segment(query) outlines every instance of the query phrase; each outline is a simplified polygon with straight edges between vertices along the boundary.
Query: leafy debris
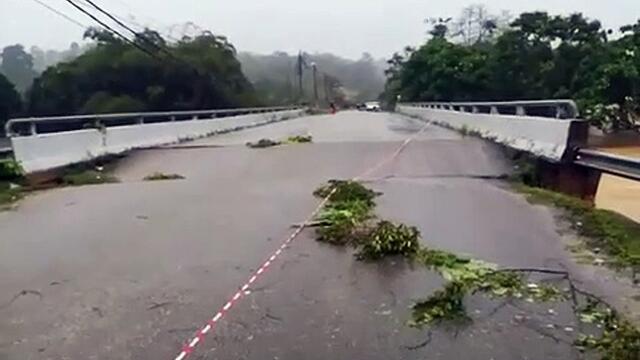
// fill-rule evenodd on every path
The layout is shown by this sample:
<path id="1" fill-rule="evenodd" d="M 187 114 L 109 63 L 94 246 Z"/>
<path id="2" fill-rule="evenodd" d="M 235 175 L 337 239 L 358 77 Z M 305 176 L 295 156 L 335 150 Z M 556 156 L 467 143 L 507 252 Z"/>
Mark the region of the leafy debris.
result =
<path id="1" fill-rule="evenodd" d="M 291 144 L 312 143 L 312 135 L 299 135 L 297 136 L 291 136 L 284 140 L 276 140 L 265 138 L 261 139 L 256 142 L 247 142 L 246 146 L 250 148 L 266 148 L 278 146 L 285 144 Z"/>
<path id="2" fill-rule="evenodd" d="M 312 141 L 312 136 L 310 135 L 300 135 L 296 136 L 291 136 L 287 138 L 286 143 L 290 144 L 307 143 L 311 143 Z"/>
<path id="3" fill-rule="evenodd" d="M 143 178 L 144 181 L 155 181 L 172 180 L 176 180 L 185 179 L 185 177 L 179 174 L 167 174 L 159 172 L 155 172 L 149 175 L 148 175 Z"/>
<path id="4" fill-rule="evenodd" d="M 389 255 L 401 255 L 405 257 L 412 257 L 418 252 L 420 247 L 419 242 L 420 233 L 416 227 L 410 227 L 403 224 L 395 224 L 389 221 L 384 220 L 379 222 L 362 237 L 361 242 L 361 247 L 356 255 L 358 259 L 374 260 L 382 258 Z"/>
<path id="5" fill-rule="evenodd" d="M 247 141 L 246 146 L 250 148 L 266 148 L 271 147 L 278 146 L 282 144 L 280 141 L 276 141 L 269 139 L 264 138 L 266 139 L 260 139 L 259 141 L 255 142 L 248 142 Z"/>

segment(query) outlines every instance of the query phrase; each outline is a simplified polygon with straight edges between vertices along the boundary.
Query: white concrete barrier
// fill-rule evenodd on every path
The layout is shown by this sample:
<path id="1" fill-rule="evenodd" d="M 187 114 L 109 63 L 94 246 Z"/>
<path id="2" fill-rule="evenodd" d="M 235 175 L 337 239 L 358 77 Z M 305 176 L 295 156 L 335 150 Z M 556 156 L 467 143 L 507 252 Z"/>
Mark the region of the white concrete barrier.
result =
<path id="1" fill-rule="evenodd" d="M 424 120 L 444 125 L 451 128 L 477 134 L 482 137 L 518 150 L 525 151 L 537 156 L 556 162 L 563 160 L 566 156 L 578 127 L 583 125 L 585 121 L 572 119 L 558 119 L 541 117 L 475 113 L 399 104 L 396 109 L 397 112 Z"/>
<path id="2" fill-rule="evenodd" d="M 15 158 L 21 165 L 27 174 L 51 169 L 91 160 L 101 156 L 119 154 L 134 149 L 164 145 L 207 136 L 222 132 L 238 130 L 299 117 L 304 113 L 306 109 L 294 109 L 281 111 L 258 113 L 218 118 L 130 125 L 108 127 L 100 129 L 89 129 L 11 137 L 11 141 Z"/>

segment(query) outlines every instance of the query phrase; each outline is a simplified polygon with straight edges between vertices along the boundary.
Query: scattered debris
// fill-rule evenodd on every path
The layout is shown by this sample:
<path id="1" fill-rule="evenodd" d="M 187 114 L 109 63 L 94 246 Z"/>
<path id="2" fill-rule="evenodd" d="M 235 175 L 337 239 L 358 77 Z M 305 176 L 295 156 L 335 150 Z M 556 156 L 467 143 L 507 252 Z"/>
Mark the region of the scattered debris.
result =
<path id="1" fill-rule="evenodd" d="M 102 311 L 99 307 L 92 307 L 91 310 L 97 314 L 99 318 L 103 318 L 104 316 L 104 315 Z"/>
<path id="2" fill-rule="evenodd" d="M 281 142 L 268 139 L 264 138 L 266 139 L 260 139 L 259 141 L 255 142 L 248 142 L 247 141 L 246 146 L 250 148 L 266 148 L 271 147 L 278 146 L 282 144 Z"/>
<path id="3" fill-rule="evenodd" d="M 301 135 L 297 135 L 299 136 L 291 136 L 287 138 L 286 143 L 290 144 L 307 143 L 311 143 L 312 141 L 312 136 L 310 135 L 305 135 L 307 136 Z"/>
<path id="4" fill-rule="evenodd" d="M 261 139 L 256 142 L 247 142 L 246 146 L 250 148 L 266 148 L 283 145 L 284 144 L 289 144 L 312 143 L 312 135 L 299 135 L 297 136 L 291 136 L 286 139 L 281 141 L 279 140 L 274 140 L 266 138 Z"/>
<path id="5" fill-rule="evenodd" d="M 390 255 L 401 255 L 407 257 L 414 256 L 418 251 L 420 247 L 419 242 L 420 233 L 416 227 L 410 227 L 403 224 L 396 224 L 384 220 L 379 222 L 371 229 L 366 233 L 360 249 L 356 256 L 360 259 L 373 260 L 381 258 Z"/>
<path id="6" fill-rule="evenodd" d="M 148 175 L 143 178 L 144 181 L 155 181 L 174 180 L 178 180 L 185 179 L 185 177 L 179 174 L 167 174 L 160 172 L 155 172 L 149 175 Z"/>
<path id="7" fill-rule="evenodd" d="M 412 262 L 418 263 L 439 273 L 446 281 L 445 285 L 426 299 L 413 305 L 411 326 L 420 327 L 445 323 L 465 325 L 472 321 L 463 302 L 468 295 L 480 294 L 493 298 L 506 298 L 510 301 L 519 300 L 530 302 L 572 301 L 573 310 L 578 312 L 580 299 L 586 298 L 590 307 L 580 315 L 580 322 L 597 324 L 601 330 L 599 334 L 591 335 L 579 334 L 575 343 L 581 350 L 598 352 L 603 360 L 617 360 L 640 359 L 640 331 L 615 312 L 614 308 L 601 299 L 576 287 L 566 270 L 538 268 L 512 268 L 500 269 L 498 265 L 457 255 L 446 251 L 420 246 L 420 234 L 416 228 L 381 220 L 374 227 L 370 223 L 374 216 L 375 198 L 380 195 L 357 182 L 333 180 L 313 193 L 317 197 L 328 198 L 327 204 L 317 217 L 317 240 L 339 245 L 350 245 L 359 249 L 357 255 L 359 259 L 377 260 L 389 255 L 400 255 Z M 569 205 L 565 203 L 567 207 L 574 209 L 574 216 L 580 216 L 583 220 L 579 228 L 609 239 L 602 248 L 629 264 L 634 259 L 620 249 L 624 243 L 621 231 L 625 228 L 610 214 L 593 215 L 593 209 L 587 208 L 581 203 Z M 534 273 L 557 276 L 569 283 L 568 288 L 561 288 L 538 282 L 529 281 L 526 276 Z M 546 327 L 553 330 L 560 329 L 569 334 L 575 333 L 574 327 L 550 324 Z M 541 329 L 532 329 L 542 335 L 560 342 L 559 338 Z M 517 314 L 513 319 L 526 326 L 527 315 Z M 427 345 L 431 340 L 431 331 L 428 340 L 408 349 L 417 349 Z M 555 310 L 549 309 L 547 314 L 555 316 Z M 553 198 L 563 204 L 565 199 Z"/>

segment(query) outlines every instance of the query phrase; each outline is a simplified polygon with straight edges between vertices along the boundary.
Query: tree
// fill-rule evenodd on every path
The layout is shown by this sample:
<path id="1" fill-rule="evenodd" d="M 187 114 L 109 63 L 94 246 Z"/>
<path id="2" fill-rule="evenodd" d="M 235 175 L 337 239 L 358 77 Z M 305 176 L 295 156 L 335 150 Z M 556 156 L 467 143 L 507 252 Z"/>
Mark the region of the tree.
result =
<path id="1" fill-rule="evenodd" d="M 4 134 L 4 126 L 7 120 L 12 116 L 16 115 L 21 109 L 21 100 L 20 96 L 16 90 L 14 86 L 7 78 L 0 74 L 0 134 Z"/>
<path id="2" fill-rule="evenodd" d="M 504 29 L 489 16 L 483 6 L 473 6 L 463 10 L 463 15 L 451 24 L 447 24 L 451 18 L 430 19 L 432 38 L 416 50 L 403 54 L 395 54 L 389 61 L 384 99 L 392 103 L 399 95 L 403 101 L 464 100 L 525 100 L 549 98 L 574 98 L 584 115 L 595 125 L 606 130 L 638 128 L 640 120 L 640 22 L 622 27 L 622 37 L 613 40 L 608 39 L 609 30 L 603 29 L 599 21 L 589 19 L 578 13 L 567 16 L 554 16 L 544 12 L 524 12 Z"/>
<path id="3" fill-rule="evenodd" d="M 5 47 L 2 52 L 2 63 L 0 67 L 0 71 L 14 84 L 19 92 L 23 93 L 28 89 L 36 75 L 35 71 L 33 69 L 33 61 L 32 56 L 25 52 L 22 45 L 14 45 Z"/>
<path id="4" fill-rule="evenodd" d="M 146 48 L 147 53 L 101 30 L 89 28 L 85 36 L 95 41 L 95 46 L 71 61 L 60 63 L 47 69 L 36 79 L 28 96 L 28 112 L 33 115 L 52 115 L 102 112 L 178 110 L 251 106 L 260 104 L 255 91 L 242 72 L 233 47 L 225 38 L 206 33 L 169 45 L 156 32 L 146 31 L 137 36 L 138 46 Z"/>
<path id="5" fill-rule="evenodd" d="M 473 45 L 485 42 L 491 40 L 497 33 L 499 29 L 505 27 L 509 21 L 509 17 L 508 13 L 502 13 L 500 16 L 489 13 L 485 5 L 475 4 L 464 8 L 459 17 L 454 20 L 450 35 L 453 39 L 458 40 L 465 45 Z"/>

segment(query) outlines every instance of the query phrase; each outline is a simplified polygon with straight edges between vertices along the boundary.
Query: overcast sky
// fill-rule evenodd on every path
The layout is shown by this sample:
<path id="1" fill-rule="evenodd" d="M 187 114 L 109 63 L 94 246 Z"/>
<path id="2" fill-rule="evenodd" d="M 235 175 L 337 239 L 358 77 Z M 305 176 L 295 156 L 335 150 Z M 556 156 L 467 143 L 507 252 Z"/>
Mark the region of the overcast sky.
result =
<path id="1" fill-rule="evenodd" d="M 424 18 L 435 16 L 456 16 L 464 6 L 479 1 L 446 0 L 276 0 L 95 0 L 93 1 L 123 18 L 135 17 L 136 22 L 167 31 L 171 25 L 191 21 L 217 34 L 226 35 L 239 50 L 268 53 L 278 50 L 296 52 L 300 49 L 308 52 L 323 51 L 357 59 L 365 50 L 377 57 L 386 57 L 407 45 L 421 44 L 425 38 Z M 83 31 L 80 27 L 48 10 L 34 0 L 0 0 L 0 46 L 16 43 L 59 49 L 68 47 L 69 42 L 81 40 Z M 523 11 L 544 10 L 554 13 L 584 12 L 588 17 L 600 19 L 607 27 L 617 28 L 621 25 L 635 22 L 640 16 L 640 0 L 487 0 L 483 2 L 495 14 L 505 9 L 515 15 Z M 92 24 L 92 20 L 81 14 L 64 0 L 39 0 L 85 24 Z"/>

